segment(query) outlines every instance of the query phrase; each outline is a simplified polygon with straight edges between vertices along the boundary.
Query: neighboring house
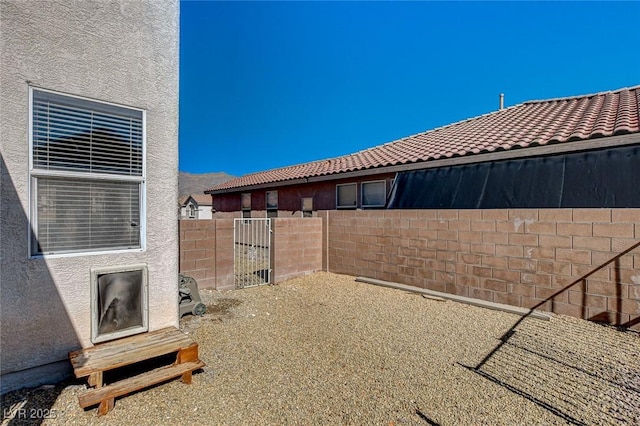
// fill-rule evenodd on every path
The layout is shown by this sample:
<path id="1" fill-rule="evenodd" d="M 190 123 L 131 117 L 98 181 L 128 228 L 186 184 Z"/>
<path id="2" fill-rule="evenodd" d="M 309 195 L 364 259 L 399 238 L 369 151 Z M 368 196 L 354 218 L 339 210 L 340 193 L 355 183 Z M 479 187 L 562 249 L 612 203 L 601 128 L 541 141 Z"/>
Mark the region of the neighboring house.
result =
<path id="1" fill-rule="evenodd" d="M 640 181 L 640 169 L 637 165 L 640 152 L 640 131 L 639 116 L 640 86 L 595 94 L 527 102 L 345 156 L 256 173 L 229 180 L 204 192 L 213 196 L 214 216 L 229 212 L 242 212 L 243 216 L 276 216 L 283 213 L 310 216 L 318 210 L 396 208 L 636 207 L 640 207 L 640 194 L 636 189 Z"/>
<path id="2" fill-rule="evenodd" d="M 0 87 L 2 147 L 0 225 L 0 303 L 1 391 L 53 382 L 71 372 L 67 352 L 129 334 L 178 325 L 178 225 L 174 217 L 177 195 L 179 2 L 175 1 L 126 1 L 94 2 L 1 0 L 0 5 Z"/>
<path id="3" fill-rule="evenodd" d="M 182 203 L 181 201 L 180 212 L 180 219 L 212 219 L 212 205 L 211 196 L 203 194 L 194 194 L 186 197 Z"/>

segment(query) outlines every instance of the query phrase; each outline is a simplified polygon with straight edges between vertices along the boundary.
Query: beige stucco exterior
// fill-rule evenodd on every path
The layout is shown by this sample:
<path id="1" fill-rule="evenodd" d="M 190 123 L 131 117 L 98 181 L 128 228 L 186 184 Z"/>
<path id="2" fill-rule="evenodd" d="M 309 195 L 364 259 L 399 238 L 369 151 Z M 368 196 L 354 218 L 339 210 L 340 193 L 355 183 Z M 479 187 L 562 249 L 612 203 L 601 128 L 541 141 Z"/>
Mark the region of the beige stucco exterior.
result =
<path id="1" fill-rule="evenodd" d="M 149 329 L 153 330 L 178 323 L 177 289 L 178 285 L 178 224 L 175 203 L 177 196 L 178 130 L 179 7 L 178 1 L 46 1 L 2 0 L 0 4 L 0 116 L 1 169 L 0 296 L 0 380 L 3 391 L 55 381 L 69 373 L 68 351 L 91 345 L 90 294 L 90 267 L 147 263 L 149 274 Z M 30 86 L 145 109 L 146 116 L 146 248 L 139 251 L 30 259 L 28 250 L 29 228 L 29 146 L 28 131 Z"/>

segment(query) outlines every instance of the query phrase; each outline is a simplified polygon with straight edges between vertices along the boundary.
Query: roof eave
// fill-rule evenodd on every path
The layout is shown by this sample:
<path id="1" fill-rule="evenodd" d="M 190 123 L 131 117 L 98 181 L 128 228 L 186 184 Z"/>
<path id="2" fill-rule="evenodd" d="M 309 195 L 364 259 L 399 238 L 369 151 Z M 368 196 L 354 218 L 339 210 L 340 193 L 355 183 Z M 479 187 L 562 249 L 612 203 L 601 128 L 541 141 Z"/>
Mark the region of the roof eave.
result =
<path id="1" fill-rule="evenodd" d="M 297 179 L 286 180 L 268 183 L 256 184 L 252 185 L 240 186 L 229 188 L 214 190 L 206 190 L 204 194 L 210 194 L 212 195 L 228 193 L 244 192 L 254 190 L 286 186 L 302 184 L 307 182 L 309 180 L 306 178 L 301 178 Z"/>
<path id="2" fill-rule="evenodd" d="M 317 182 L 368 176 L 406 171 L 471 164 L 494 161 L 552 155 L 621 146 L 640 144 L 640 133 L 631 133 L 621 135 L 602 137 L 570 142 L 554 143 L 532 147 L 520 148 L 461 156 L 442 159 L 421 161 L 394 165 L 369 168 L 348 172 L 344 172 L 269 183 L 244 186 L 225 189 L 204 191 L 205 193 L 214 195 L 219 194 L 243 192 L 254 190 L 287 186 Z"/>

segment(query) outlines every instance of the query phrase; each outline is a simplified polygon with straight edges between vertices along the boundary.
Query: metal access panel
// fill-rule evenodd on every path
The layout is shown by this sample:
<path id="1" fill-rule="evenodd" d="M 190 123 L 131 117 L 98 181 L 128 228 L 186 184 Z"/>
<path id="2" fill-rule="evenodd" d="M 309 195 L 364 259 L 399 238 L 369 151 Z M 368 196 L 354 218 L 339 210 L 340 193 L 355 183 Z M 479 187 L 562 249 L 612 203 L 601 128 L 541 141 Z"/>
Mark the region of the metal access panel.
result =
<path id="1" fill-rule="evenodd" d="M 236 288 L 244 288 L 267 284 L 271 283 L 271 218 L 236 218 L 234 221 L 234 283 Z"/>

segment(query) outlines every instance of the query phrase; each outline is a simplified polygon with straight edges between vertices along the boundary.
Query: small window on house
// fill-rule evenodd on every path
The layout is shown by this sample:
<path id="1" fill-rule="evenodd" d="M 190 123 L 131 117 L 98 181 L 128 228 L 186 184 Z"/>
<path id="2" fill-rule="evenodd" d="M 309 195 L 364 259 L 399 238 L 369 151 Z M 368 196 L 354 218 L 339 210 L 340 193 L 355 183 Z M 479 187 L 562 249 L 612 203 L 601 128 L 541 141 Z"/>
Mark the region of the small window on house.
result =
<path id="1" fill-rule="evenodd" d="M 144 212 L 145 172 L 144 162 L 145 142 L 145 111 L 83 98 L 30 88 L 30 130 L 29 134 L 30 152 L 30 186 L 31 198 L 30 221 L 31 225 L 30 254 L 38 255 L 140 249 L 144 248 Z"/>
<path id="2" fill-rule="evenodd" d="M 266 205 L 267 215 L 266 213 L 267 218 L 276 218 L 278 214 L 278 191 L 266 191 Z"/>
<path id="3" fill-rule="evenodd" d="M 278 208 L 278 192 L 276 191 L 267 191 L 266 194 L 266 206 L 267 210 L 277 210 Z"/>
<path id="4" fill-rule="evenodd" d="M 313 197 L 303 197 L 301 200 L 301 209 L 303 217 L 312 217 L 313 215 Z"/>
<path id="5" fill-rule="evenodd" d="M 383 180 L 377 181 L 363 182 L 361 186 L 362 196 L 362 207 L 384 207 L 386 203 L 386 182 Z"/>
<path id="6" fill-rule="evenodd" d="M 246 211 L 250 211 L 251 209 L 251 194 L 249 193 L 245 193 L 241 194 L 241 210 Z"/>
<path id="7" fill-rule="evenodd" d="M 188 217 L 191 218 L 195 218 L 195 214 L 196 210 L 194 205 L 193 204 L 189 204 L 188 207 Z"/>
<path id="8" fill-rule="evenodd" d="M 357 187 L 356 183 L 351 183 L 349 184 L 341 184 L 336 186 L 336 202 L 337 208 L 357 208 Z"/>

